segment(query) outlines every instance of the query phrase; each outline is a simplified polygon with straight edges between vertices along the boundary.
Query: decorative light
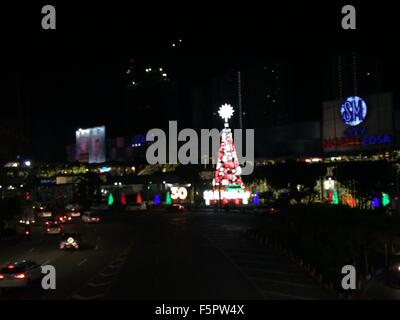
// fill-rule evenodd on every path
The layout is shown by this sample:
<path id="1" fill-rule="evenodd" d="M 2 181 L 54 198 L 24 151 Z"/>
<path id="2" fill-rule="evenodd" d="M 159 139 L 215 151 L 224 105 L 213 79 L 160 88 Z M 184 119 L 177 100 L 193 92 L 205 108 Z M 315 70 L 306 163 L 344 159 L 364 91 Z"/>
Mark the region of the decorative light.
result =
<path id="1" fill-rule="evenodd" d="M 182 187 L 171 187 L 171 198 L 174 200 L 180 199 L 181 200 L 185 200 L 187 197 L 188 193 L 186 188 Z"/>
<path id="2" fill-rule="evenodd" d="M 172 202 L 170 192 L 167 192 L 166 197 L 166 203 L 167 205 L 171 205 Z"/>
<path id="3" fill-rule="evenodd" d="M 25 166 L 30 167 L 31 165 L 31 161 L 28 160 L 24 162 Z"/>
<path id="4" fill-rule="evenodd" d="M 160 195 L 159 194 L 155 194 L 154 199 L 154 203 L 155 205 L 159 205 L 161 202 Z"/>
<path id="5" fill-rule="evenodd" d="M 137 194 L 136 201 L 136 203 L 140 205 L 142 204 L 142 197 L 139 191 Z"/>
<path id="6" fill-rule="evenodd" d="M 218 112 L 220 117 L 226 122 L 231 118 L 234 112 L 234 111 L 231 105 L 227 104 L 225 104 L 220 107 Z"/>
<path id="7" fill-rule="evenodd" d="M 109 206 L 113 205 L 114 201 L 114 199 L 112 193 L 110 193 L 108 199 L 108 204 Z"/>
<path id="8" fill-rule="evenodd" d="M 390 203 L 390 199 L 388 194 L 386 193 L 382 193 L 382 203 L 383 207 L 385 207 Z"/>
<path id="9" fill-rule="evenodd" d="M 120 197 L 120 201 L 121 205 L 126 205 L 127 203 L 126 196 L 123 192 Z"/>

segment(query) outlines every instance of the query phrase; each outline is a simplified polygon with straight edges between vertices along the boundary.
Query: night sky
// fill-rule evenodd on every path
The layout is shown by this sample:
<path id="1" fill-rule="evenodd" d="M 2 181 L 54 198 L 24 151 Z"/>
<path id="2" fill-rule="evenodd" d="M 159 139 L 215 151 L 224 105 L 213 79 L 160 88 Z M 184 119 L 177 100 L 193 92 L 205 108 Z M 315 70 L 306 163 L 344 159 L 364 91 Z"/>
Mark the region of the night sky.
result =
<path id="1" fill-rule="evenodd" d="M 74 132 L 77 128 L 106 124 L 110 136 L 121 135 L 118 122 L 121 117 L 132 117 L 132 133 L 134 133 L 134 112 L 121 115 L 125 86 L 125 72 L 131 58 L 140 65 L 164 62 L 170 64 L 171 74 L 175 80 L 192 83 L 223 73 L 231 68 L 250 65 L 256 61 L 264 62 L 273 61 L 277 59 L 287 61 L 294 67 L 296 107 L 304 110 L 305 118 L 314 119 L 321 106 L 323 86 L 321 73 L 331 54 L 339 50 L 355 49 L 384 61 L 386 88 L 398 90 L 397 75 L 399 71 L 398 42 L 399 18 L 393 2 L 360 5 L 354 2 L 321 1 L 317 2 L 279 1 L 279 5 L 268 2 L 243 2 L 236 4 L 232 2 L 178 2 L 174 4 L 156 1 L 144 6 L 138 3 L 129 5 L 124 1 L 114 1 L 103 4 L 93 1 L 83 6 L 80 2 L 63 1 L 59 3 L 46 2 L 28 5 L 22 2 L 1 6 L 2 69 L 5 75 L 2 81 L 17 73 L 21 75 L 23 86 L 22 94 L 29 105 L 33 128 L 32 136 L 35 154 L 37 158 L 62 160 L 65 156 L 65 144 L 74 142 Z M 354 4 L 357 10 L 357 31 L 345 31 L 341 29 L 341 7 L 346 4 Z M 45 4 L 54 4 L 57 11 L 57 30 L 41 30 L 41 7 Z M 173 49 L 170 44 L 180 38 L 184 40 L 181 48 Z"/>

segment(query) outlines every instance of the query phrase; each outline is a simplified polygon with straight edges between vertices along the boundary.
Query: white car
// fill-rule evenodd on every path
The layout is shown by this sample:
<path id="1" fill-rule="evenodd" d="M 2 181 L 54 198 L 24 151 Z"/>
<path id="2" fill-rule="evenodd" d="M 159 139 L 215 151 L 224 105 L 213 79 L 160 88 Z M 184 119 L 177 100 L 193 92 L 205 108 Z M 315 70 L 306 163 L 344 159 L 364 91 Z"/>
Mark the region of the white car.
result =
<path id="1" fill-rule="evenodd" d="M 42 278 L 41 266 L 36 263 L 32 261 L 27 260 L 23 260 L 19 262 L 10 263 L 0 269 L 0 288 L 26 287 L 34 282 Z"/>

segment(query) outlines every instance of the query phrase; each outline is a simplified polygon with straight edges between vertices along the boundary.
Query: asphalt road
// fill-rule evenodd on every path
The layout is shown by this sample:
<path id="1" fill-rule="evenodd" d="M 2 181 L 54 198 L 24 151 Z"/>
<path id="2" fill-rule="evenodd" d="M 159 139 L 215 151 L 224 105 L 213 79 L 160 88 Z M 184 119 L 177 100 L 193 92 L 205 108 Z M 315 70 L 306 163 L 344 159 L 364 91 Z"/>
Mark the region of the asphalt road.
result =
<path id="1" fill-rule="evenodd" d="M 80 222 L 66 227 L 81 232 L 85 245 L 82 250 L 71 252 L 58 250 L 58 237 L 43 234 L 40 227 L 33 228 L 32 238 L 28 240 L 9 242 L 0 242 L 0 264 L 19 259 L 30 259 L 41 264 L 50 264 L 56 267 L 57 290 L 44 290 L 38 285 L 32 288 L 7 290 L 0 295 L 0 299 L 67 299 L 84 300 L 107 299 L 132 299 L 136 300 L 155 299 L 202 299 L 330 299 L 329 295 L 287 258 L 260 245 L 244 236 L 245 230 L 269 221 L 265 217 L 238 213 L 186 212 L 181 214 L 159 212 L 122 213 L 109 223 L 86 225 Z"/>

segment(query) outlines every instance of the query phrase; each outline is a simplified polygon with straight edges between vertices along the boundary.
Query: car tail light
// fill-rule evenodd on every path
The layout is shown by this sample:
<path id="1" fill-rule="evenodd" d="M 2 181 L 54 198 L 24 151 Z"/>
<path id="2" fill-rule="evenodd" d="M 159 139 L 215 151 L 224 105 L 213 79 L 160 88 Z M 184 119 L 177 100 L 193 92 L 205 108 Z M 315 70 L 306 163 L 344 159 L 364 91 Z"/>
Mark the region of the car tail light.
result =
<path id="1" fill-rule="evenodd" d="M 4 275 L 0 274 L 0 280 L 3 280 L 5 278 Z"/>
<path id="2" fill-rule="evenodd" d="M 50 228 L 47 228 L 47 232 L 50 232 Z"/>
<path id="3" fill-rule="evenodd" d="M 14 278 L 19 279 L 25 279 L 26 277 L 27 276 L 23 273 L 18 273 L 20 274 L 16 274 L 14 277 Z"/>
<path id="4" fill-rule="evenodd" d="M 31 233 L 27 230 L 26 232 L 25 230 L 25 234 L 28 235 Z"/>
<path id="5" fill-rule="evenodd" d="M 68 217 L 69 222 L 71 219 L 71 217 Z"/>
<path id="6" fill-rule="evenodd" d="M 6 267 L 9 269 L 14 269 L 15 267 L 15 265 L 14 264 L 10 264 Z"/>

